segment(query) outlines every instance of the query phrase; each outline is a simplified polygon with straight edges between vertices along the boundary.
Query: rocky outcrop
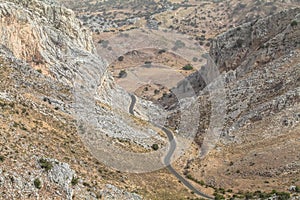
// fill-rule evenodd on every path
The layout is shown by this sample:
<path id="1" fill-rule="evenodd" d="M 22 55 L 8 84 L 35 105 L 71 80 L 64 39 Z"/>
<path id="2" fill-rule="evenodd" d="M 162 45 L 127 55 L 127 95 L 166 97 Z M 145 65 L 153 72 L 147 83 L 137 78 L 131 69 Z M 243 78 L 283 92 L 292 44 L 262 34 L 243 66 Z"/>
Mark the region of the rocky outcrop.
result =
<path id="1" fill-rule="evenodd" d="M 221 72 L 223 71 L 228 103 L 227 106 L 226 127 L 233 130 L 244 125 L 248 122 L 254 122 L 286 108 L 299 103 L 299 57 L 300 25 L 292 25 L 293 20 L 298 22 L 300 9 L 287 10 L 257 21 L 245 24 L 229 31 L 217 37 L 213 43 L 210 53 L 210 55 Z"/>
<path id="2" fill-rule="evenodd" d="M 104 71 L 104 66 L 94 54 L 94 46 L 89 32 L 75 17 L 74 13 L 70 10 L 59 6 L 55 4 L 48 4 L 45 2 L 35 0 L 33 1 L 12 1 L 0 1 L 0 5 L 1 27 L 5 27 L 0 32 L 0 43 L 8 48 L 13 54 L 17 58 L 25 61 L 37 70 L 41 70 L 45 74 L 51 76 L 64 82 L 71 81 L 74 71 L 78 70 L 78 62 L 91 62 L 92 55 L 94 60 L 94 65 L 100 65 L 98 69 L 100 73 Z"/>
<path id="3" fill-rule="evenodd" d="M 299 16 L 300 8 L 294 8 L 296 9 L 286 10 L 262 19 L 244 24 L 236 28 L 230 30 L 216 37 L 212 43 L 210 51 L 210 55 L 213 59 L 216 65 L 219 67 L 220 71 L 226 71 L 238 69 L 239 74 L 243 74 L 256 67 L 272 61 L 283 55 L 288 54 L 291 50 L 299 48 L 299 26 L 292 26 L 293 21 L 299 22 L 300 14 Z"/>

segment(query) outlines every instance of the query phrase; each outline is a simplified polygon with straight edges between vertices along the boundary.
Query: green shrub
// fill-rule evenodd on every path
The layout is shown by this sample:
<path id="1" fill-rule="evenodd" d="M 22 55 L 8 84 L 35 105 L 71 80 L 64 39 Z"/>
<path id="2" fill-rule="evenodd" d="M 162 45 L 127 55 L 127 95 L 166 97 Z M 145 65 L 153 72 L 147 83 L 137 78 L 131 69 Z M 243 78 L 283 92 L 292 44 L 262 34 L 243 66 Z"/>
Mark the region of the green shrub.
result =
<path id="1" fill-rule="evenodd" d="M 300 187 L 298 186 L 296 186 L 295 191 L 295 192 L 300 193 Z"/>
<path id="2" fill-rule="evenodd" d="M 223 188 L 219 188 L 219 192 L 223 194 L 225 194 L 225 189 Z"/>
<path id="3" fill-rule="evenodd" d="M 186 177 L 187 178 L 191 180 L 193 180 L 193 178 L 191 174 L 187 174 Z"/>
<path id="4" fill-rule="evenodd" d="M 51 162 L 46 160 L 47 159 L 42 159 L 42 157 L 39 161 L 39 163 L 41 167 L 42 168 L 46 170 L 47 171 L 51 170 L 53 166 Z"/>
<path id="5" fill-rule="evenodd" d="M 42 186 L 40 185 L 42 185 L 40 180 L 37 178 L 34 180 L 34 185 L 37 189 L 41 189 Z"/>
<path id="6" fill-rule="evenodd" d="M 248 199 L 253 199 L 254 196 L 253 195 L 251 192 L 246 192 L 245 196 L 247 200 Z"/>
<path id="7" fill-rule="evenodd" d="M 224 196 L 217 193 L 214 193 L 215 198 L 213 199 L 218 200 L 222 200 L 226 198 Z"/>
<path id="8" fill-rule="evenodd" d="M 152 147 L 152 149 L 156 151 L 156 150 L 160 149 L 159 148 L 158 144 L 153 144 Z"/>
<path id="9" fill-rule="evenodd" d="M 79 178 L 75 177 L 73 177 L 71 181 L 71 184 L 74 186 L 78 184 L 79 180 Z"/>
<path id="10" fill-rule="evenodd" d="M 298 25 L 298 22 L 295 20 L 294 19 L 291 23 L 292 28 L 293 27 Z"/>
<path id="11" fill-rule="evenodd" d="M 5 158 L 3 155 L 0 155 L 0 162 L 3 162 Z"/>
<path id="12" fill-rule="evenodd" d="M 182 69 L 185 70 L 193 70 L 193 66 L 190 64 L 185 65 Z"/>

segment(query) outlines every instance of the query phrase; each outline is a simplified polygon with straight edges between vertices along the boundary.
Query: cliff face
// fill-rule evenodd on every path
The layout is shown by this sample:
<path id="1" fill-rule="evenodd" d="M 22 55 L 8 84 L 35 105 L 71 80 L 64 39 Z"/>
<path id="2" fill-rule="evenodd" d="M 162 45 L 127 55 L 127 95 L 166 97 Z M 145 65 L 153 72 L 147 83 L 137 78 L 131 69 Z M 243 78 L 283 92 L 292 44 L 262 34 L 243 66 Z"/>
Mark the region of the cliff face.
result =
<path id="1" fill-rule="evenodd" d="M 203 172 L 199 177 L 204 176 L 209 183 L 223 187 L 229 187 L 240 185 L 239 189 L 254 189 L 245 185 L 246 182 L 265 189 L 273 186 L 263 184 L 263 180 L 275 180 L 277 184 L 270 184 L 281 190 L 294 182 L 293 176 L 300 172 L 298 152 L 292 149 L 300 149 L 299 142 L 295 141 L 300 132 L 299 119 L 300 108 L 299 104 L 300 84 L 299 80 L 300 68 L 300 42 L 299 9 L 291 9 L 241 26 L 224 33 L 214 39 L 210 52 L 210 56 L 223 76 L 225 99 L 225 111 L 223 115 L 224 122 L 223 129 L 220 133 L 220 139 L 216 146 L 198 166 Z M 208 146 L 211 141 L 209 136 L 205 136 L 203 140 L 203 148 Z M 210 113 L 204 105 L 202 113 Z M 204 95 L 200 95 L 204 102 L 209 102 Z"/>
<path id="2" fill-rule="evenodd" d="M 54 4 L 47 4 L 46 2 L 38 1 L 23 1 L 2 1 L 1 6 L 1 27 L 4 27 L 0 30 L 1 40 L 1 44 L 7 47 L 13 53 L 16 58 L 23 60 L 31 65 L 34 69 L 41 69 L 43 73 L 51 76 L 57 79 L 61 79 L 61 77 L 71 79 L 72 71 L 77 70 L 73 58 L 75 56 L 80 58 L 83 62 L 86 55 L 92 56 L 94 52 L 94 47 L 89 33 L 75 17 L 74 13 L 70 10 L 61 7 Z"/>
<path id="3" fill-rule="evenodd" d="M 299 26 L 293 26 L 291 25 L 293 21 L 299 21 L 300 15 L 299 17 L 300 8 L 295 8 L 297 9 L 286 10 L 268 17 L 248 23 L 242 25 L 234 29 L 232 29 L 216 37 L 212 44 L 210 51 L 210 55 L 213 59 L 216 65 L 223 71 L 235 70 L 238 66 L 242 71 L 239 73 L 245 73 L 257 66 L 259 66 L 272 61 L 279 57 L 288 53 L 292 50 L 299 48 Z"/>
<path id="4" fill-rule="evenodd" d="M 228 98 L 227 112 L 228 116 L 228 122 L 236 122 L 231 128 L 233 129 L 243 125 L 249 121 L 255 121 L 280 111 L 299 102 L 299 60 L 298 56 L 300 44 L 300 28 L 297 24 L 300 19 L 300 9 L 290 9 L 251 23 L 247 23 L 241 26 L 231 30 L 217 37 L 214 41 L 210 51 L 210 55 L 218 68 L 224 75 L 224 81 L 226 86 Z M 285 105 L 280 105 L 283 100 Z"/>

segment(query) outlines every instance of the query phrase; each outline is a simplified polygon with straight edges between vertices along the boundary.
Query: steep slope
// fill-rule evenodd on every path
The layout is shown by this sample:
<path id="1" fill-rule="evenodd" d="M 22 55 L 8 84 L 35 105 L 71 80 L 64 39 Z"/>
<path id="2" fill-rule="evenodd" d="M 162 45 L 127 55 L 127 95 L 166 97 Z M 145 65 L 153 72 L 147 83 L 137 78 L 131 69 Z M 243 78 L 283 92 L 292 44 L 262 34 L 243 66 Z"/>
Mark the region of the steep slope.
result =
<path id="1" fill-rule="evenodd" d="M 300 42 L 299 9 L 293 9 L 280 12 L 271 16 L 252 22 L 244 24 L 216 37 L 212 44 L 210 55 L 222 74 L 225 85 L 226 101 L 226 113 L 224 113 L 224 126 L 220 134 L 220 140 L 204 159 L 195 161 L 191 166 L 191 174 L 200 180 L 204 177 L 206 183 L 215 187 L 222 187 L 228 189 L 232 189 L 236 192 L 241 191 L 249 191 L 278 189 L 286 192 L 290 185 L 299 185 L 300 163 L 298 148 L 300 148 L 299 137 L 300 130 L 299 121 L 300 68 L 299 40 Z M 203 130 L 206 126 L 200 125 L 198 141 L 204 147 L 211 142 Z M 209 105 L 209 98 L 201 94 L 200 98 L 204 105 Z M 210 106 L 204 106 L 201 113 L 210 113 L 209 109 L 203 109 Z M 209 116 L 204 119 L 210 120 Z"/>
<path id="2" fill-rule="evenodd" d="M 127 111 L 130 104 L 130 95 L 115 85 L 109 74 L 105 73 L 106 63 L 96 55 L 90 34 L 75 17 L 72 11 L 59 6 L 51 1 L 25 0 L 19 1 L 15 0 L 7 1 L 1 0 L 0 4 L 1 22 L 0 38 L 1 82 L 0 98 L 1 106 L 1 124 L 0 183 L 0 199 L 34 199 L 38 198 L 49 199 L 140 199 L 144 196 L 149 199 L 158 198 L 185 198 L 194 196 L 166 170 L 162 169 L 151 173 L 138 175 L 119 171 L 105 166 L 102 159 L 91 147 L 96 147 L 88 142 L 104 142 L 100 140 L 95 140 L 80 126 L 95 122 L 100 130 L 97 135 L 105 138 L 105 142 L 116 145 L 122 149 L 140 152 L 153 152 L 151 145 L 155 142 L 163 146 L 166 138 L 143 120 L 143 112 L 157 112 L 157 107 L 151 103 L 140 101 L 136 104 L 142 119 L 131 116 Z M 127 134 L 119 134 L 123 130 Z"/>
<path id="3" fill-rule="evenodd" d="M 92 157 L 77 133 L 76 117 L 72 114 L 75 100 L 73 82 L 74 77 L 79 75 L 79 65 L 83 64 L 98 70 L 100 82 L 101 74 L 105 69 L 105 65 L 94 53 L 94 47 L 89 33 L 74 16 L 73 12 L 64 8 L 39 1 L 0 1 L 1 25 L 0 38 L 1 42 L 1 96 L 1 132 L 0 199 L 34 199 L 38 198 L 47 199 L 79 199 L 116 198 L 141 199 L 140 196 L 128 192 L 108 183 L 114 184 L 119 182 L 120 175 L 102 165 Z M 109 181 L 104 181 L 103 177 Z"/>

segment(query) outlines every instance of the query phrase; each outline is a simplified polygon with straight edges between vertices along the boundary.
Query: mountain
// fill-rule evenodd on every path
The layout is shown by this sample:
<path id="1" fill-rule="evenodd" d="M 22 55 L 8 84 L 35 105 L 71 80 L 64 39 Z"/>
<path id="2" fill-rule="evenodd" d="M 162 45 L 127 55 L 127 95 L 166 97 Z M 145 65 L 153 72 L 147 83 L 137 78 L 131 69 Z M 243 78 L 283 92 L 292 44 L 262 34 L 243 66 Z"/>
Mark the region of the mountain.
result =
<path id="1" fill-rule="evenodd" d="M 127 1 L 102 1 L 0 0 L 1 27 L 0 32 L 0 131 L 0 199 L 174 199 L 225 198 L 254 199 L 275 196 L 282 200 L 299 194 L 295 192 L 300 185 L 299 127 L 300 109 L 299 102 L 300 16 L 299 1 Z M 155 76 L 167 81 L 160 83 L 153 82 Z M 159 48 L 153 48 L 157 41 Z M 62 3 L 75 11 L 65 8 Z"/>

